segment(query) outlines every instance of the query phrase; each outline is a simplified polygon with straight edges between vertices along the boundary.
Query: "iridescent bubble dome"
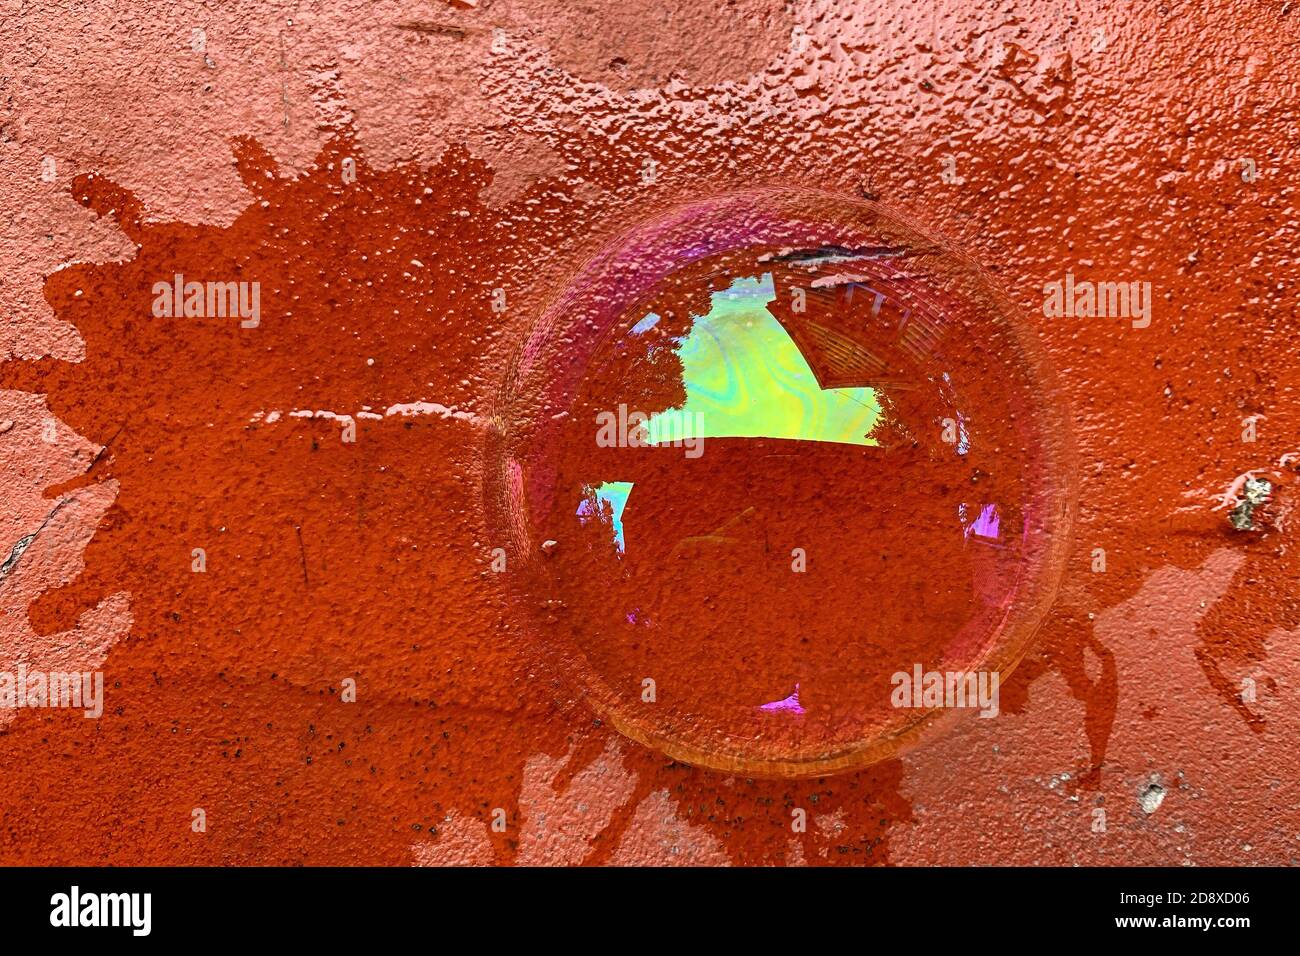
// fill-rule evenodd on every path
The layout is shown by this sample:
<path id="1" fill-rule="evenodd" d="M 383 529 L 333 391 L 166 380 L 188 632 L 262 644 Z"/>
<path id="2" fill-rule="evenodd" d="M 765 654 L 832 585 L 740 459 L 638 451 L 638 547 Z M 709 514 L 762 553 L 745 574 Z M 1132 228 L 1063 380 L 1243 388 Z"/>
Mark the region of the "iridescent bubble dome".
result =
<path id="1" fill-rule="evenodd" d="M 809 776 L 862 766 L 890 756 L 953 708 L 909 695 L 924 673 L 1006 675 L 1020 660 L 1055 591 L 1070 532 L 1073 470 L 1068 422 L 1032 339 L 978 267 L 876 204 L 815 192 L 765 189 L 681 207 L 614 243 L 577 274 L 536 323 L 500 393 L 489 450 L 488 504 L 515 559 L 512 582 L 520 614 L 579 695 L 623 733 L 684 762 L 752 775 Z"/>

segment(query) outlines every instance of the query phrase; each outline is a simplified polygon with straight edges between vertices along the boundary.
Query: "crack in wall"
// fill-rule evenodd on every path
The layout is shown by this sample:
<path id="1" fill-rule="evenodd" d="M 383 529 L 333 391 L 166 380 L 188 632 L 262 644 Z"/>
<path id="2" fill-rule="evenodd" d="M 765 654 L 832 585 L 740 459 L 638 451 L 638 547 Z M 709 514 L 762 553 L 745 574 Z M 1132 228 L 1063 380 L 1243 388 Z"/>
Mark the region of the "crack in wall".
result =
<path id="1" fill-rule="evenodd" d="M 59 501 L 35 531 L 19 539 L 4 562 L 0 566 L 0 583 L 4 582 L 17 565 L 19 561 L 31 545 L 64 506 L 76 500 L 72 498 L 66 498 Z"/>

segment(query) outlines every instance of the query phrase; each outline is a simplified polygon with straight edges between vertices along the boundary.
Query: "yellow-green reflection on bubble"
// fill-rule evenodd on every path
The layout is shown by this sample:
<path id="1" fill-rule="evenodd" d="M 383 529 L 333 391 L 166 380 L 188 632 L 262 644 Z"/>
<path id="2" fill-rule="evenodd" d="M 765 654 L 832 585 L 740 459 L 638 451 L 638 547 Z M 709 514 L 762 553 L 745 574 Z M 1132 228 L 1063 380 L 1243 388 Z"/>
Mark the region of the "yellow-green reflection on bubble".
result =
<path id="1" fill-rule="evenodd" d="M 791 439 L 863 445 L 878 444 L 868 436 L 881 412 L 872 388 L 856 387 L 823 390 L 797 346 L 766 306 L 776 297 L 770 273 L 758 278 L 738 278 L 727 290 L 713 293 L 708 314 L 695 317 L 689 333 L 680 340 L 676 350 L 681 360 L 686 401 L 681 407 L 652 415 L 645 427 L 651 445 L 685 439 L 737 437 Z M 649 330 L 650 315 L 632 330 Z"/>

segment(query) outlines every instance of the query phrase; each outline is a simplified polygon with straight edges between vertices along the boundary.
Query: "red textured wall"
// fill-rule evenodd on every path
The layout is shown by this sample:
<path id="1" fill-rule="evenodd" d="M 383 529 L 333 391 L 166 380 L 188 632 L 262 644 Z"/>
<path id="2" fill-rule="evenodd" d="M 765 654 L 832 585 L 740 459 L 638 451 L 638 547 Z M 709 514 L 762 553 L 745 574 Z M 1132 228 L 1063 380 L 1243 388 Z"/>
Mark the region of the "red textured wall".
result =
<path id="1" fill-rule="evenodd" d="M 817 0 L 333 3 L 303 11 L 278 3 L 7 6 L 0 30 L 0 229 L 0 561 L 32 534 L 0 583 L 0 667 L 103 669 L 103 717 L 62 710 L 0 710 L 0 861 L 7 863 L 1249 864 L 1295 862 L 1299 847 L 1300 611 L 1293 489 L 1300 430 L 1296 306 L 1297 13 L 1281 2 L 881 4 Z M 1056 374 L 1046 401 L 1070 410 L 1076 511 L 1059 588 L 1027 655 L 1004 684 L 998 719 L 956 719 L 865 770 L 822 777 L 757 779 L 694 768 L 622 736 L 578 699 L 489 563 L 503 532 L 486 492 L 494 399 L 538 317 L 593 254 L 681 204 L 758 186 L 810 188 L 881 203 L 984 267 Z M 262 324 L 160 321 L 151 314 L 153 282 L 177 273 L 260 280 Z M 1149 328 L 1103 318 L 1043 317 L 1043 287 L 1069 271 L 1080 278 L 1149 280 L 1155 304 Z M 1247 472 L 1271 477 L 1275 497 L 1254 531 L 1233 530 L 1221 497 Z M 353 417 L 358 440 L 344 443 L 337 415 Z M 807 832 L 792 832 L 792 810 L 807 810 Z"/>

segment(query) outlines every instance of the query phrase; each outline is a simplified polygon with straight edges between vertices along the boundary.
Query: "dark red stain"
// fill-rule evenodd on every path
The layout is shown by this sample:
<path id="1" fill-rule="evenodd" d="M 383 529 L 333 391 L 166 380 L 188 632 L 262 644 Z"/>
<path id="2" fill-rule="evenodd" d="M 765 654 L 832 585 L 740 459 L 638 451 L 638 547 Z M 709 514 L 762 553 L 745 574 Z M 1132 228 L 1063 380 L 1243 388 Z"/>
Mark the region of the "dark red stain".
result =
<path id="1" fill-rule="evenodd" d="M 611 730 L 596 726 L 519 629 L 500 582 L 487 570 L 492 537 L 481 513 L 479 435 L 459 423 L 419 419 L 357 422 L 358 442 L 342 444 L 337 424 L 321 420 L 251 423 L 252 412 L 312 407 L 345 413 L 419 398 L 469 410 L 496 377 L 502 324 L 489 295 L 503 274 L 526 268 L 563 233 L 571 239 L 584 228 L 553 183 L 541 183 L 503 210 L 490 210 L 477 198 L 492 172 L 462 149 L 451 149 L 437 166 L 373 170 L 345 134 L 330 142 L 307 174 L 286 179 L 256 142 L 236 144 L 237 166 L 255 199 L 229 228 L 146 222 L 138 199 L 98 176 L 78 178 L 76 199 L 115 220 L 140 249 L 128 262 L 72 266 L 49 277 L 45 296 L 59 317 L 75 324 L 87 344 L 85 363 L 9 363 L 0 367 L 0 386 L 46 393 L 53 414 L 106 448 L 83 481 L 117 480 L 121 492 L 86 552 L 86 572 L 30 609 L 37 631 L 55 634 L 109 593 L 129 591 L 135 624 L 105 662 L 108 712 L 101 722 L 62 712 L 21 713 L 0 740 L 0 759 L 12 769 L 0 806 L 5 863 L 409 863 L 411 846 L 452 810 L 487 823 L 493 806 L 516 811 L 524 763 L 532 754 L 574 752 L 573 771 L 602 751 Z M 846 836 L 823 861 L 817 829 L 800 837 L 809 863 L 888 863 L 890 828 L 911 818 L 896 759 L 851 775 L 808 781 L 735 781 L 632 747 L 625 761 L 639 788 L 592 846 L 588 862 L 607 860 L 642 794 L 667 788 L 683 819 L 716 835 L 737 864 L 784 860 L 792 806 L 844 814 Z M 1179 492 L 1150 475 L 1107 498 L 1105 521 L 1087 515 L 1088 547 L 1107 547 L 1111 568 L 1092 596 L 1101 608 L 1130 597 L 1153 565 L 1198 566 L 1210 551 L 1231 544 L 1248 555 L 1230 593 L 1200 623 L 1200 659 L 1228 707 L 1242 708 L 1224 669 L 1260 659 L 1268 630 L 1300 624 L 1300 598 L 1276 592 L 1276 581 L 1297 581 L 1296 548 L 1281 550 L 1277 536 L 1240 537 L 1217 515 L 1195 515 L 1184 528 L 1153 527 Z M 1110 651 L 1093 638 L 1082 610 L 1066 607 L 1044 627 L 1036 649 L 1003 690 L 1003 711 L 1022 711 L 1035 676 L 1058 669 L 1085 708 L 1092 763 L 1079 786 L 1097 787 L 1118 696 Z M 241 331 L 236 320 L 154 319 L 151 286 L 179 272 L 192 279 L 259 280 L 263 288 L 261 328 Z M 1249 388 L 1278 436 L 1296 423 L 1266 344 L 1244 344 L 1239 363 L 1258 370 Z M 582 173 L 614 189 L 634 182 L 638 166 L 582 158 Z M 511 861 L 518 847 L 511 833 L 493 837 L 499 863 Z M 1135 367 L 1108 388 L 1141 387 L 1153 372 Z M 210 832 L 200 837 L 188 829 L 192 807 L 206 809 Z M 339 703 L 340 681 L 355 677 L 361 703 Z M 1143 423 L 1126 422 L 1121 448 L 1139 446 Z M 358 184 L 341 182 L 343 157 L 357 158 Z M 207 551 L 207 574 L 189 570 L 194 547 Z M 576 136 L 563 150 L 577 158 L 586 145 Z"/>
<path id="2" fill-rule="evenodd" d="M 408 864 L 411 845 L 452 810 L 486 822 L 495 806 L 516 810 L 523 764 L 534 752 L 598 754 L 607 734 L 542 676 L 488 569 L 490 535 L 479 517 L 475 431 L 456 422 L 358 420 L 358 441 L 343 445 L 338 424 L 319 420 L 250 424 L 252 412 L 309 408 L 346 412 L 421 398 L 470 409 L 494 323 L 491 301 L 498 257 L 528 250 L 501 235 L 511 211 L 491 212 L 474 199 L 490 174 L 458 149 L 432 169 L 371 170 L 348 137 L 339 137 L 301 179 L 281 179 L 268 156 L 249 140 L 237 144 L 238 168 L 256 199 L 229 228 L 145 223 L 134 196 L 97 176 L 78 178 L 73 194 L 88 207 L 115 218 L 140 250 L 127 262 L 73 266 L 49 277 L 46 298 L 86 338 L 85 363 L 9 363 L 3 385 L 47 393 L 54 414 L 108 447 L 83 481 L 118 480 L 122 490 L 87 551 L 85 573 L 31 607 L 32 624 L 43 634 L 59 632 L 110 592 L 129 591 L 135 624 L 106 664 L 108 719 L 96 723 L 62 713 L 20 714 L 0 747 L 26 770 L 5 792 L 7 862 Z M 640 751 L 627 758 L 644 792 L 668 787 L 688 820 L 724 835 L 737 861 L 782 859 L 795 797 L 783 783 L 741 783 L 718 804 L 704 773 Z M 191 279 L 260 280 L 263 290 L 261 327 L 242 331 L 236 319 L 154 319 L 151 285 L 177 273 Z M 907 813 L 894 794 L 898 766 L 816 786 L 820 807 L 860 818 L 848 856 L 883 861 L 886 823 Z M 593 861 L 607 854 L 636 806 L 629 802 L 593 850 Z M 360 189 L 348 189 L 339 176 L 343 157 L 357 156 Z M 357 680 L 360 704 L 342 704 L 337 695 L 346 676 Z M 209 833 L 189 832 L 194 807 L 207 811 Z M 516 851 L 510 834 L 495 838 L 502 862 Z M 207 573 L 190 570 L 194 547 L 206 549 Z"/>

